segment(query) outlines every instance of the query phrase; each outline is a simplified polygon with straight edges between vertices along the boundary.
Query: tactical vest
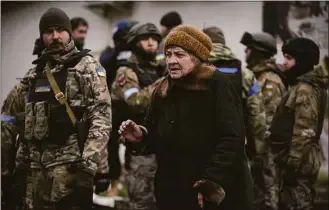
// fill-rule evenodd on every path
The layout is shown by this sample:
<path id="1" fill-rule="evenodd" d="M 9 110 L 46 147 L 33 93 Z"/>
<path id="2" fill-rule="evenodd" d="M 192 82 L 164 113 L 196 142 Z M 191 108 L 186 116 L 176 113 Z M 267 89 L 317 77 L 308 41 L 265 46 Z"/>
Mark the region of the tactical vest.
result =
<path id="1" fill-rule="evenodd" d="M 273 119 L 270 129 L 271 134 L 270 136 L 272 153 L 276 156 L 276 161 L 277 161 L 286 154 L 287 151 L 289 151 L 291 144 L 293 132 L 293 128 L 295 123 L 295 114 L 294 110 L 291 110 L 290 107 L 285 106 L 289 97 L 289 91 L 283 97 L 278 108 L 276 113 Z M 325 88 L 319 90 L 319 88 L 312 83 L 307 81 L 299 81 L 305 83 L 306 83 L 312 86 L 320 92 L 320 108 L 319 112 L 317 129 L 315 139 L 314 137 L 314 142 L 317 142 L 320 138 L 322 130 L 324 118 L 326 102 L 327 102 L 327 93 Z"/>
<path id="2" fill-rule="evenodd" d="M 43 60 L 37 60 L 36 72 L 36 76 L 30 82 L 28 94 L 28 101 L 25 107 L 25 124 L 24 135 L 25 139 L 34 141 L 37 140 L 41 141 L 46 140 L 55 144 L 63 144 L 68 140 L 69 136 L 76 132 L 76 126 L 73 125 L 66 111 L 65 105 L 61 105 L 56 99 L 49 82 L 46 76 L 43 72 L 46 62 Z M 84 50 L 77 53 L 68 58 L 63 64 L 62 68 L 59 72 L 53 73 L 53 75 L 61 91 L 65 94 L 66 92 L 66 84 L 68 73 L 67 68 L 73 67 L 79 63 L 82 58 L 91 50 Z M 85 111 L 85 108 L 77 106 L 70 106 L 78 122 L 81 120 Z M 69 104 L 69 99 L 67 99 Z"/>

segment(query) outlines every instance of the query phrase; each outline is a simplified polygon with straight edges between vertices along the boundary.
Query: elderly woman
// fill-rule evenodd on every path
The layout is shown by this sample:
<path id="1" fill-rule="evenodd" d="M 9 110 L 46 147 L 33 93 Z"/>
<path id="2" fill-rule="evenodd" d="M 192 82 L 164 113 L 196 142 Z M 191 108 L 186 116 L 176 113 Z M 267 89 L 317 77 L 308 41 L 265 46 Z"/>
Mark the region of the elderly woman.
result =
<path id="1" fill-rule="evenodd" d="M 214 67 L 206 63 L 211 51 L 211 41 L 203 32 L 191 26 L 183 25 L 177 27 L 168 34 L 165 44 L 165 54 L 169 75 L 162 80 L 154 91 L 150 107 L 143 127 L 130 120 L 122 122 L 119 133 L 127 146 L 134 147 L 136 155 L 155 153 L 158 165 L 155 181 L 155 193 L 157 204 L 159 210 L 195 210 L 199 209 L 246 210 L 251 209 L 252 193 L 252 183 L 244 149 L 244 140 L 245 134 L 241 103 L 237 94 L 226 76 Z"/>

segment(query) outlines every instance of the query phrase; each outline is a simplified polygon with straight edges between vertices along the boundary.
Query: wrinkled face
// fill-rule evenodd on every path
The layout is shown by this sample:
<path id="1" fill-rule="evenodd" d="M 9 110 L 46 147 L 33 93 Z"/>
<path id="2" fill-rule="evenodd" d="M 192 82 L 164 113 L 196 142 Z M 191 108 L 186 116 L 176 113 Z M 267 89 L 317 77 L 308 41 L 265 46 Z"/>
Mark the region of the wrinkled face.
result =
<path id="1" fill-rule="evenodd" d="M 245 53 L 245 62 L 246 60 L 247 64 L 250 59 L 251 51 L 252 51 L 251 48 L 247 47 L 246 46 Z"/>
<path id="2" fill-rule="evenodd" d="M 156 53 L 156 52 L 158 48 L 158 42 L 154 36 L 150 35 L 145 35 L 147 36 L 142 36 L 140 37 L 138 42 L 137 45 L 141 47 L 145 52 L 150 53 Z"/>
<path id="3" fill-rule="evenodd" d="M 192 56 L 187 52 L 183 49 L 179 47 L 170 47 L 165 51 L 166 62 L 168 69 L 169 74 L 172 79 L 179 79 L 187 75 L 191 72 L 192 72 L 195 67 L 200 63 L 194 56 Z"/>
<path id="4" fill-rule="evenodd" d="M 284 71 L 290 70 L 296 63 L 295 57 L 294 59 L 292 56 L 291 56 L 287 54 L 284 54 L 284 64 L 283 62 L 284 67 Z"/>
<path id="5" fill-rule="evenodd" d="M 79 25 L 76 29 L 72 31 L 72 37 L 74 41 L 77 45 L 83 45 L 88 31 L 88 27 L 83 25 Z"/>
<path id="6" fill-rule="evenodd" d="M 42 36 L 43 41 L 46 48 L 51 50 L 58 51 L 63 50 L 70 40 L 70 36 L 68 32 L 62 28 L 60 27 L 49 27 L 49 28 L 43 31 Z"/>

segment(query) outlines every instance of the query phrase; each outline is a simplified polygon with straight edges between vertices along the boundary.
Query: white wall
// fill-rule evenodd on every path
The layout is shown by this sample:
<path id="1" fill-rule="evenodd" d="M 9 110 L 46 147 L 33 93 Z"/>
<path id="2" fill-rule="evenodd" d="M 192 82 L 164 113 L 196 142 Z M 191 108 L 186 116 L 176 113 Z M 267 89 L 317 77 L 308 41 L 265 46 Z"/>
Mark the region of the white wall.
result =
<path id="1" fill-rule="evenodd" d="M 17 9 L 12 9 L 8 13 L 2 4 L 2 10 L 5 10 L 2 14 L 1 23 L 1 101 L 1 105 L 10 90 L 18 81 L 16 78 L 21 77 L 32 67 L 31 62 L 37 57 L 32 55 L 35 40 L 39 35 L 39 20 L 43 13 L 50 7 L 57 7 L 63 9 L 70 18 L 77 16 L 81 16 L 87 20 L 90 26 L 86 42 L 85 47 L 92 50 L 99 51 L 109 44 L 111 38 L 110 35 L 110 25 L 109 21 L 83 7 L 84 2 L 35 2 L 28 4 L 22 4 L 22 6 Z"/>

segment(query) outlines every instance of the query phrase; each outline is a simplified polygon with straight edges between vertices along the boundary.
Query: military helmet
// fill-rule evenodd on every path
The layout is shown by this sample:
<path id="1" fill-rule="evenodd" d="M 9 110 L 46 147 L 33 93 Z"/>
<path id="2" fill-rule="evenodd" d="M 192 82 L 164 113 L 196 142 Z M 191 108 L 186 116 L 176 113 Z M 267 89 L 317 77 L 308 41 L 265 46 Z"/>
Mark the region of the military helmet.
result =
<path id="1" fill-rule="evenodd" d="M 151 23 L 147 23 L 143 24 L 139 23 L 137 24 L 135 24 L 129 31 L 126 37 L 127 43 L 127 44 L 131 44 L 138 41 L 138 37 L 144 35 L 153 35 L 155 36 L 157 41 L 160 42 L 162 38 L 161 34 L 157 27 L 153 24 Z"/>
<path id="2" fill-rule="evenodd" d="M 251 33 L 245 32 L 242 37 L 240 43 L 241 43 L 246 46 L 252 47 L 260 51 L 269 53 L 276 54 L 277 52 L 276 40 L 275 39 L 272 35 L 269 34 L 264 32 L 258 33 Z"/>

